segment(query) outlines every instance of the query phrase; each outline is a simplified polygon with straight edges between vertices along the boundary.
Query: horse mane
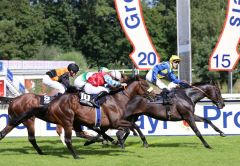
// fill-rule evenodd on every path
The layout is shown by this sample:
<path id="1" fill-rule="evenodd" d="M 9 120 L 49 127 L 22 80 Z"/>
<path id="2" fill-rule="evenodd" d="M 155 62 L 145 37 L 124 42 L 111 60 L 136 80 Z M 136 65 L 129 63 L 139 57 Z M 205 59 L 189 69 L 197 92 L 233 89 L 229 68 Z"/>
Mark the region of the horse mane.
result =
<path id="1" fill-rule="evenodd" d="M 68 88 L 67 86 L 66 93 L 76 93 L 80 90 L 76 87 L 74 86 L 69 86 Z"/>
<path id="2" fill-rule="evenodd" d="M 135 81 L 141 81 L 139 80 L 144 79 L 145 81 L 145 77 L 143 76 L 136 75 L 134 76 L 127 77 L 129 78 L 125 80 L 125 84 L 126 82 L 128 86 L 129 85 Z"/>
<path id="3" fill-rule="evenodd" d="M 211 80 L 210 81 L 204 82 L 195 82 L 190 85 L 194 86 L 199 86 L 208 84 L 215 85 L 215 81 Z"/>

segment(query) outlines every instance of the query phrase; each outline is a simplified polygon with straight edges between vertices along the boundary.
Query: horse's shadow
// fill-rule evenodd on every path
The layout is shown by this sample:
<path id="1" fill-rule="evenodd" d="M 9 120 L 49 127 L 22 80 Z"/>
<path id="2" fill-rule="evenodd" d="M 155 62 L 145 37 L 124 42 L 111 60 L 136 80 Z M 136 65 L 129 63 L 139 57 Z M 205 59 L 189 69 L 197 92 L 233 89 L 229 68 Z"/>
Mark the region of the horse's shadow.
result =
<path id="1" fill-rule="evenodd" d="M 185 143 L 187 142 L 183 143 L 182 142 L 180 143 L 149 143 L 149 148 L 154 148 L 169 147 L 167 148 L 171 147 L 174 148 L 178 147 L 193 148 L 199 146 L 199 144 L 197 143 Z M 137 144 L 141 144 L 142 143 L 141 141 L 137 142 L 133 141 L 129 141 L 127 142 L 126 143 L 126 147 L 129 146 L 133 146 Z"/>
<path id="2" fill-rule="evenodd" d="M 99 143 L 94 146 L 84 146 L 84 141 L 80 140 L 74 140 L 73 146 L 75 147 L 76 151 L 80 156 L 81 158 L 85 158 L 81 156 L 83 156 L 87 155 L 87 156 L 91 155 L 108 156 L 119 156 L 123 154 L 123 152 L 134 153 L 129 151 L 120 149 L 119 146 L 115 145 L 103 145 Z M 63 158 L 67 158 L 71 157 L 67 148 L 63 145 L 62 144 L 60 140 L 40 140 L 38 142 L 44 154 L 45 155 L 54 156 Z M 2 148 L 0 145 L 0 154 L 3 155 L 8 155 L 13 154 L 11 155 L 31 154 L 37 154 L 31 144 L 28 145 L 30 146 L 16 147 L 12 147 Z M 5 142 L 3 143 L 13 144 L 13 142 L 9 141 Z M 25 141 L 19 141 L 16 143 L 20 144 L 24 142 Z"/>
<path id="3" fill-rule="evenodd" d="M 197 143 L 153 143 L 148 146 L 150 147 L 157 148 L 161 147 L 165 147 L 172 148 L 170 147 L 174 148 L 179 147 L 191 148 L 199 146 L 199 144 Z"/>

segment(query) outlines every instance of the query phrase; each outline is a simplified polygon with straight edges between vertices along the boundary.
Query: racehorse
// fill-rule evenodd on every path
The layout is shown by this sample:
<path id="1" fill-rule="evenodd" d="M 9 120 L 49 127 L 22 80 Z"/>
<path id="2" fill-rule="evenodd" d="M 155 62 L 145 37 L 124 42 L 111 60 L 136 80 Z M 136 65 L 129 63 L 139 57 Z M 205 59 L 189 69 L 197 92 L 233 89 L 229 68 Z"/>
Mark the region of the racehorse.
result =
<path id="1" fill-rule="evenodd" d="M 213 82 L 209 83 L 197 83 L 193 84 L 190 88 L 183 89 L 179 88 L 174 89 L 170 94 L 172 97 L 172 103 L 173 103 L 170 107 L 170 115 L 166 110 L 165 106 L 156 102 L 150 102 L 145 98 L 138 96 L 132 99 L 127 106 L 127 109 L 124 116 L 126 120 L 127 119 L 134 122 L 137 120 L 140 115 L 145 115 L 159 120 L 168 121 L 180 121 L 185 120 L 189 125 L 197 136 L 201 141 L 206 148 L 211 148 L 207 142 L 205 141 L 197 127 L 195 122 L 205 122 L 209 124 L 216 132 L 220 133 L 220 136 L 225 136 L 224 133 L 209 120 L 208 119 L 194 114 L 195 110 L 195 106 L 197 102 L 206 97 L 212 101 L 220 110 L 225 106 L 224 101 L 221 95 L 218 85 Z M 127 133 L 124 137 L 124 140 L 128 137 Z"/>
<path id="2" fill-rule="evenodd" d="M 79 98 L 78 93 L 68 93 L 62 95 L 55 99 L 46 107 L 46 106 L 34 108 L 20 116 L 20 117 L 16 119 L 12 119 L 8 126 L 0 132 L 1 138 L 5 137 L 11 130 L 19 124 L 27 120 L 33 116 L 35 116 L 41 119 L 52 123 L 59 124 L 64 128 L 65 134 L 65 142 L 68 149 L 75 159 L 79 157 L 78 156 L 72 146 L 72 129 L 79 131 L 79 125 L 84 125 L 91 129 L 95 129 L 96 117 L 94 113 L 95 108 L 84 106 L 79 103 Z M 132 127 L 131 123 L 123 119 L 122 118 L 128 101 L 132 99 L 135 95 L 144 95 L 148 94 L 149 85 L 145 80 L 138 78 L 138 80 L 133 81 L 123 90 L 113 95 L 106 96 L 106 100 L 101 106 L 101 112 L 102 116 L 100 124 L 101 130 L 96 130 L 99 134 L 103 134 L 108 128 L 121 130 L 125 128 Z M 104 138 L 111 139 L 105 135 L 102 135 L 106 137 Z"/>
<path id="3" fill-rule="evenodd" d="M 3 104 L 7 104 L 9 105 L 8 110 L 8 114 L 9 118 L 8 122 L 10 122 L 10 120 L 20 116 L 21 115 L 27 111 L 29 111 L 31 108 L 38 107 L 41 105 L 40 101 L 42 96 L 44 95 L 38 95 L 31 93 L 27 93 L 25 94 L 24 94 L 15 98 L 7 97 L 0 97 L 0 103 Z M 28 139 L 29 141 L 39 154 L 43 154 L 41 150 L 38 146 L 36 142 L 35 133 L 35 117 L 33 117 L 23 122 L 24 126 L 27 128 L 28 134 Z M 82 131 L 78 131 L 77 133 L 76 131 L 76 136 L 81 137 L 88 139 L 92 139 L 92 137 L 87 135 Z M 54 90 L 47 95 L 51 95 L 56 94 L 56 91 Z M 12 127 L 7 125 L 6 131 L 10 130 L 13 128 Z M 58 130 L 59 126 L 58 125 L 56 130 L 58 134 L 59 135 L 60 135 Z M 0 140 L 3 136 L 4 135 L 1 136 L 0 134 Z"/>

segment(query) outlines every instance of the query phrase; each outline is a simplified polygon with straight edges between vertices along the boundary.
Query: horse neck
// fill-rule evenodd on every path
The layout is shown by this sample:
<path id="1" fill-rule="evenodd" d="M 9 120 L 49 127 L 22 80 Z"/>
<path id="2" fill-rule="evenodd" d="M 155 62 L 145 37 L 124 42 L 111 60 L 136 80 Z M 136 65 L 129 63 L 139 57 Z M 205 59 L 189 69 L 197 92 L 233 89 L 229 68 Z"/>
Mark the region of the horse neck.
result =
<path id="1" fill-rule="evenodd" d="M 135 96 L 139 94 L 136 90 L 137 83 L 135 82 L 133 83 L 131 83 L 124 91 L 124 93 L 128 96 L 129 100 L 133 98 Z"/>
<path id="2" fill-rule="evenodd" d="M 205 88 L 202 86 L 197 86 L 195 87 L 194 87 L 186 89 L 186 91 L 185 91 L 188 97 L 190 97 L 194 104 L 195 103 L 196 103 L 205 97 L 207 97 L 206 88 Z"/>

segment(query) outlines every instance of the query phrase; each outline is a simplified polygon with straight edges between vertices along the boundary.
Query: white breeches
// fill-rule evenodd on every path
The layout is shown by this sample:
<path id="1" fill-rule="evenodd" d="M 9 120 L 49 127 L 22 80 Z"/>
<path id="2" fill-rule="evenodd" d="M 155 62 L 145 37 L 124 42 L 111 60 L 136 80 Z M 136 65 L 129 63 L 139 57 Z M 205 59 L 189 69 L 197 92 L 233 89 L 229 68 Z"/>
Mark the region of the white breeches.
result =
<path id="1" fill-rule="evenodd" d="M 96 87 L 90 84 L 91 83 L 86 83 L 84 89 L 86 93 L 91 94 L 98 94 L 103 91 L 105 91 L 109 93 L 109 89 L 102 86 L 100 86 Z"/>
<path id="2" fill-rule="evenodd" d="M 64 93 L 65 91 L 65 89 L 64 85 L 63 85 L 60 83 L 56 81 L 53 81 L 48 75 L 44 75 L 43 78 L 43 83 L 48 86 L 52 88 L 57 89 L 60 93 Z"/>
<path id="3" fill-rule="evenodd" d="M 78 88 L 82 88 L 86 83 L 86 82 L 82 80 L 82 76 L 81 75 L 77 77 L 74 81 L 74 86 L 76 86 Z"/>
<path id="4" fill-rule="evenodd" d="M 176 87 L 178 85 L 172 82 L 169 83 L 168 86 L 162 81 L 157 76 L 156 80 L 156 84 L 160 89 L 164 89 L 165 88 L 169 90 L 170 90 Z M 146 80 L 152 83 L 152 70 L 149 70 L 149 71 L 146 76 Z"/>

